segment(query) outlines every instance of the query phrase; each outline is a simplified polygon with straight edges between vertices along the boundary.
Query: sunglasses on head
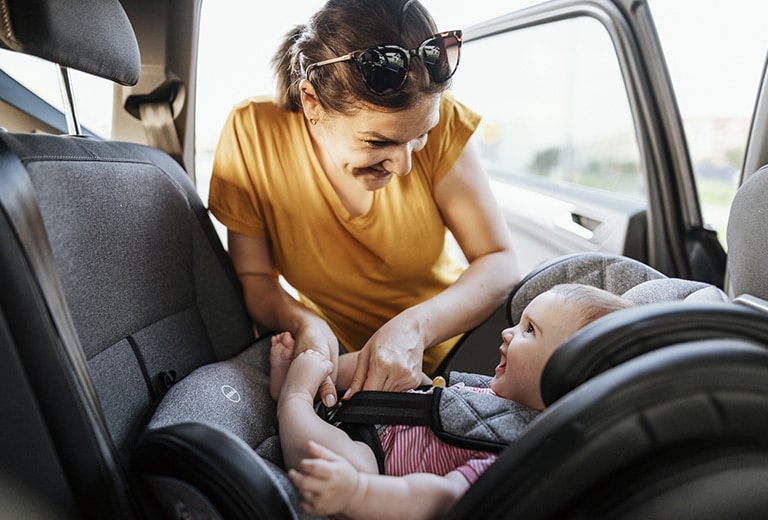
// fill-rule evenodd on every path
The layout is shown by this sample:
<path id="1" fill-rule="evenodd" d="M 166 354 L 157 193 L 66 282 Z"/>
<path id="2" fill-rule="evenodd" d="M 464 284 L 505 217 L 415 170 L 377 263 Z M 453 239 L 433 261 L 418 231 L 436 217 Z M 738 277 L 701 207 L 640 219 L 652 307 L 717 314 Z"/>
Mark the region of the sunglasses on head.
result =
<path id="1" fill-rule="evenodd" d="M 306 71 L 307 79 L 315 69 L 322 66 L 345 61 L 353 61 L 359 70 L 367 87 L 377 95 L 386 95 L 399 91 L 406 82 L 412 56 L 418 56 L 425 66 L 432 81 L 438 84 L 447 81 L 455 72 L 459 63 L 462 34 L 461 29 L 435 34 L 426 39 L 415 49 L 409 50 L 396 45 L 381 45 L 351 52 L 345 55 L 311 64 Z"/>

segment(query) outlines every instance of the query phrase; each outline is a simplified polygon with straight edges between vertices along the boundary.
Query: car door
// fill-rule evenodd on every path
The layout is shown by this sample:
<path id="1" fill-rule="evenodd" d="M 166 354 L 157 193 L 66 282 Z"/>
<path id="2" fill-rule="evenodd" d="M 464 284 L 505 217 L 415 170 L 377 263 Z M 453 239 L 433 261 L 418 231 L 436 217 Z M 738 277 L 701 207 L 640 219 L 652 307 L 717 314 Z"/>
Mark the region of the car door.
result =
<path id="1" fill-rule="evenodd" d="M 561 255 L 584 251 L 601 251 L 624 254 L 647 263 L 668 275 L 706 281 L 722 286 L 725 254 L 714 232 L 703 224 L 693 173 L 678 109 L 647 1 L 624 0 L 552 0 L 465 28 L 461 72 L 454 77 L 453 89 L 457 97 L 484 116 L 474 140 L 484 160 L 491 183 L 514 238 L 522 272 L 527 273 L 538 264 Z"/>
<path id="2" fill-rule="evenodd" d="M 551 0 L 465 28 L 460 73 L 453 78 L 454 95 L 484 116 L 473 139 L 483 159 L 492 187 L 513 236 L 522 273 L 529 273 L 539 264 L 566 254 L 597 251 L 627 255 L 643 262 L 670 276 L 710 282 L 722 287 L 726 256 L 714 230 L 704 225 L 680 114 L 647 1 L 627 0 Z M 505 309 L 500 309 L 492 318 L 466 336 L 461 347 L 447 368 L 486 374 L 498 357 L 499 331 L 507 326 Z"/>

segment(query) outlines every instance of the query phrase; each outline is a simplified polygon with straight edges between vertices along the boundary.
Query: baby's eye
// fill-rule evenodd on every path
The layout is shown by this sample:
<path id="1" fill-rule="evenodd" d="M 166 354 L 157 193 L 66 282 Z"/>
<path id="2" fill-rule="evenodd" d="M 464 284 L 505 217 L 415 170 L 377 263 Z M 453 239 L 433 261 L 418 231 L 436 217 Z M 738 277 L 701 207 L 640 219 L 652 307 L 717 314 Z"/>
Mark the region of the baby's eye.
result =
<path id="1" fill-rule="evenodd" d="M 374 148 L 382 148 L 387 146 L 390 144 L 388 141 L 374 140 L 366 140 L 365 143 Z"/>
<path id="2" fill-rule="evenodd" d="M 528 334 L 534 334 L 535 332 L 535 330 L 532 324 L 529 324 L 526 330 L 524 331 Z"/>

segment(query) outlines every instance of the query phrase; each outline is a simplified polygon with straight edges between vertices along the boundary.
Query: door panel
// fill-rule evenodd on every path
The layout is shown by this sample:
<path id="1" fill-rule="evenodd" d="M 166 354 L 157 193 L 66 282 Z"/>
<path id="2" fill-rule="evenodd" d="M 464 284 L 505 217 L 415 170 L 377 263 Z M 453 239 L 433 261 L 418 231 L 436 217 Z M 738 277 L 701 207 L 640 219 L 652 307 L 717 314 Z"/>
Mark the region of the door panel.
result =
<path id="1" fill-rule="evenodd" d="M 464 46 L 460 73 L 455 76 L 453 88 L 456 96 L 484 116 L 474 139 L 486 164 L 493 188 L 511 230 L 523 273 L 541 262 L 563 254 L 597 250 L 624 254 L 630 218 L 647 209 L 645 181 L 630 103 L 612 42 L 604 26 L 593 17 L 579 16 L 467 42 Z"/>
<path id="2" fill-rule="evenodd" d="M 721 285 L 725 256 L 702 223 L 695 182 L 677 106 L 647 2 L 640 0 L 553 0 L 466 28 L 460 68 L 452 86 L 455 96 L 484 117 L 473 139 L 484 161 L 493 190 L 510 227 L 523 275 L 552 258 L 573 253 L 595 251 L 623 254 L 646 263 L 669 276 L 698 279 Z M 499 333 L 508 324 L 501 308 L 488 321 L 467 335 L 447 368 L 488 373 L 498 359 Z"/>
<path id="3" fill-rule="evenodd" d="M 721 285 L 723 251 L 712 251 L 711 258 L 692 257 L 691 251 L 710 250 L 710 235 L 703 226 L 695 182 L 677 106 L 647 2 L 631 0 L 553 0 L 466 28 L 460 68 L 452 84 L 456 97 L 484 116 L 473 139 L 483 158 L 495 192 L 509 224 L 523 271 L 555 256 L 582 251 L 602 251 L 625 254 L 649 264 L 669 276 L 699 279 Z"/>

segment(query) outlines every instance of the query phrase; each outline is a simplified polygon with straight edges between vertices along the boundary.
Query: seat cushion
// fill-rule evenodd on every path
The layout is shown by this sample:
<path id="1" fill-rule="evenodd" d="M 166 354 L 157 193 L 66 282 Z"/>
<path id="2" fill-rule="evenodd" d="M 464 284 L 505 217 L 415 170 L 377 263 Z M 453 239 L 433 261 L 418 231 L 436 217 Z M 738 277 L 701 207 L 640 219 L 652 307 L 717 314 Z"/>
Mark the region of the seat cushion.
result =
<path id="1" fill-rule="evenodd" d="M 277 439 L 278 432 L 276 410 L 276 404 L 269 394 L 269 378 L 262 367 L 266 366 L 269 347 L 268 339 L 263 339 L 235 357 L 199 367 L 170 388 L 161 400 L 147 426 L 148 431 L 179 423 L 196 422 L 214 425 L 230 432 L 244 441 L 266 459 L 282 466 L 282 457 Z"/>

